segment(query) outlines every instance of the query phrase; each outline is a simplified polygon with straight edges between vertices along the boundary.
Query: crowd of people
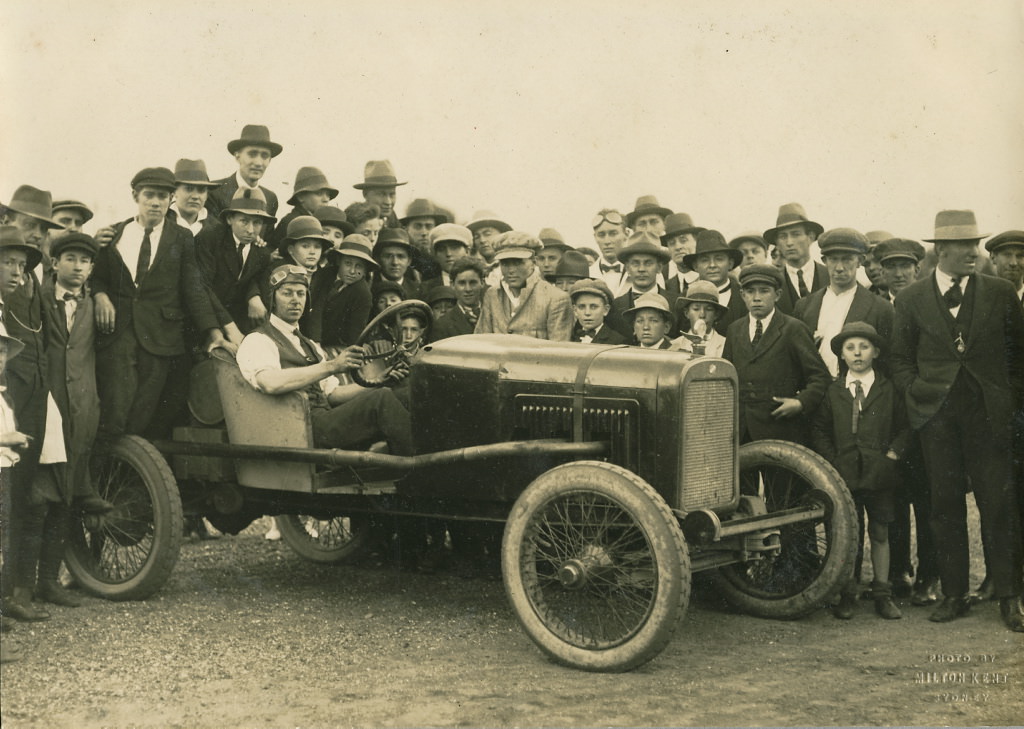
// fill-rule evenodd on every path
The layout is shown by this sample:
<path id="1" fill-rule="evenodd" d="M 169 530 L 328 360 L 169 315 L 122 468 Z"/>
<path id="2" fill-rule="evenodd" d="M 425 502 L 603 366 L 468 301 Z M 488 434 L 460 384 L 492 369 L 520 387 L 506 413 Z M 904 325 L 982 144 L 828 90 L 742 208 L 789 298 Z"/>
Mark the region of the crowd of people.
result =
<path id="1" fill-rule="evenodd" d="M 814 447 L 840 471 L 866 522 L 872 568 L 871 597 L 881 618 L 900 618 L 896 597 L 935 607 L 929 619 L 943 623 L 962 617 L 977 600 L 998 599 L 1006 627 L 1023 632 L 1021 515 L 1024 430 L 1024 230 L 982 235 L 972 210 L 939 211 L 929 246 L 879 230 L 824 229 L 797 203 L 781 205 L 774 226 L 728 239 L 644 194 L 627 213 L 604 207 L 592 218 L 593 242 L 573 247 L 553 228 L 524 233 L 488 210 L 456 224 L 456 214 L 427 199 L 412 199 L 398 217 L 396 169 L 386 160 L 369 161 L 356 188 L 363 198 L 343 208 L 331 203 L 341 193 L 316 166 L 298 169 L 288 212 L 278 219 L 279 198 L 259 181 L 283 148 L 264 126 L 249 125 L 226 146 L 238 167 L 229 177 L 211 181 L 203 161 L 180 159 L 174 167 L 144 168 L 131 179 L 132 217 L 85 234 L 93 213 L 81 200 L 53 200 L 48 191 L 22 184 L 0 208 L 0 385 L 0 476 L 3 494 L 3 625 L 49 618 L 44 602 L 73 608 L 81 601 L 57 579 L 70 521 L 77 514 L 102 514 L 112 509 L 89 480 L 90 453 L 126 433 L 158 438 L 186 420 L 189 365 L 219 346 L 235 353 L 242 375 L 255 388 L 271 394 L 302 390 L 309 393 L 316 445 L 412 452 L 405 367 L 388 371 L 386 387 L 367 388 L 351 380 L 369 353 L 356 342 L 369 320 L 398 301 L 423 300 L 433 316 L 413 306 L 399 324 L 401 343 L 411 354 L 424 343 L 470 333 L 518 334 L 542 339 L 672 350 L 725 358 L 735 365 L 740 383 L 740 441 L 779 438 Z M 978 590 L 970 591 L 966 496 L 970 491 L 978 505 L 987 576 Z M 861 559 L 856 576 L 832 609 L 845 620 L 855 613 Z"/>

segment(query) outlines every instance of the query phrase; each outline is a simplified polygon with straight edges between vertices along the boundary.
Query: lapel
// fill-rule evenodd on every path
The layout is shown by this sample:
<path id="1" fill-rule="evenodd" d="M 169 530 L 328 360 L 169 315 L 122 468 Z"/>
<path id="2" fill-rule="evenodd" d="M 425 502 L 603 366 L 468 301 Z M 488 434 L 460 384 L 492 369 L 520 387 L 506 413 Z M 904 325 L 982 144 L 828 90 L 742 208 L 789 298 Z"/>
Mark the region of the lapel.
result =
<path id="1" fill-rule="evenodd" d="M 867 321 L 867 317 L 874 302 L 875 295 L 871 293 L 860 284 L 856 284 L 856 288 L 852 303 L 844 323 Z"/>
<path id="2" fill-rule="evenodd" d="M 818 325 L 822 307 L 825 288 L 821 290 L 812 292 L 807 298 L 807 302 L 802 319 L 808 326 L 812 332 L 818 330 Z"/>
<path id="3" fill-rule="evenodd" d="M 134 289 L 134 273 L 129 271 L 119 251 L 118 244 L 127 225 L 134 220 L 130 218 L 114 225 L 115 234 L 108 246 L 106 247 L 114 257 L 115 261 L 120 264 L 121 269 L 127 274 L 126 278 Z"/>
<path id="4" fill-rule="evenodd" d="M 812 292 L 819 289 L 825 288 L 829 282 L 827 270 L 824 266 L 818 263 L 815 263 L 813 281 L 811 287 Z"/>
<path id="5" fill-rule="evenodd" d="M 55 299 L 55 282 L 48 277 L 40 286 L 40 292 L 44 316 L 48 321 L 46 326 L 51 327 L 52 331 L 57 333 L 57 338 L 66 343 L 69 337 L 64 321 L 63 313 L 61 309 L 63 305 Z M 76 323 L 78 318 L 76 315 Z"/>
<path id="6" fill-rule="evenodd" d="M 781 332 L 783 325 L 783 315 L 777 308 L 769 325 L 762 335 L 757 350 L 752 351 L 751 360 L 756 359 L 764 355 L 781 337 Z M 749 341 L 749 329 L 745 332 Z"/>
<path id="7" fill-rule="evenodd" d="M 541 281 L 538 274 L 536 278 L 531 277 L 520 294 L 519 301 L 519 307 L 509 318 L 510 323 L 526 310 L 529 301 Z M 502 288 L 501 293 L 506 300 L 507 304 L 511 309 L 511 303 Z"/>
<path id="8" fill-rule="evenodd" d="M 156 268 L 171 254 L 167 251 L 171 246 L 171 241 L 175 235 L 179 227 L 175 224 L 170 226 L 165 219 L 159 240 L 156 243 L 156 248 L 153 255 L 149 269 L 143 279 L 143 284 L 152 275 L 154 275 Z"/>
<path id="9" fill-rule="evenodd" d="M 876 368 L 875 373 L 875 380 L 870 390 L 865 399 L 863 409 L 867 410 L 870 405 L 881 396 L 882 389 L 886 380 Z M 849 390 L 846 390 L 847 394 L 849 395 Z"/>
<path id="10" fill-rule="evenodd" d="M 230 229 L 225 232 L 222 247 L 222 254 L 226 267 L 232 278 L 236 280 L 240 278 L 243 268 L 239 267 L 234 237 Z M 251 245 L 248 258 L 246 260 L 246 266 L 252 258 L 253 254 L 253 248 Z"/>
<path id="11" fill-rule="evenodd" d="M 960 356 L 956 351 L 954 330 L 956 326 L 956 321 L 947 307 L 938 286 L 934 273 L 929 276 L 928 285 L 922 288 L 922 313 L 927 317 L 930 309 L 931 318 L 944 330 L 944 334 L 939 337 L 944 343 L 944 348 L 955 355 Z"/>
<path id="12" fill-rule="evenodd" d="M 736 326 L 741 330 L 739 336 L 735 336 L 727 339 L 735 353 L 735 361 L 748 362 L 752 359 L 753 355 L 749 329 L 751 318 L 749 314 L 735 321 L 742 324 L 734 324 L 729 327 Z"/>

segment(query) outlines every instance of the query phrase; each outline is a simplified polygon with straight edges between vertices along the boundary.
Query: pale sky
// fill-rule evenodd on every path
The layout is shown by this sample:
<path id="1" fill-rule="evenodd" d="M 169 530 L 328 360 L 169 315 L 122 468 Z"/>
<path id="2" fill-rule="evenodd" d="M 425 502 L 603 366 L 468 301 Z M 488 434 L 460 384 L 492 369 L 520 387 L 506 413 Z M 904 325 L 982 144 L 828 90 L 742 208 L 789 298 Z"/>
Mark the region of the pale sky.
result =
<path id="1" fill-rule="evenodd" d="M 730 237 L 744 230 L 772 228 L 779 204 L 797 200 L 826 228 L 885 229 L 910 239 L 930 237 L 935 213 L 942 208 L 974 208 L 984 234 L 1024 226 L 1024 4 L 1019 0 L 900 2 L 709 2 L 692 0 L 457 2 L 281 0 L 222 3 L 4 0 L 0 5 L 2 80 L 0 202 L 23 182 L 87 202 L 98 214 L 87 230 L 133 215 L 129 180 L 142 166 L 172 166 L 178 157 L 203 158 L 214 178 L 237 169 L 225 146 L 248 123 L 266 124 L 285 150 L 271 165 L 264 182 L 286 200 L 300 165 L 318 165 L 342 192 L 336 203 L 354 202 L 366 159 L 389 158 L 408 185 L 399 188 L 398 212 L 416 197 L 432 197 L 466 220 L 479 208 L 493 208 L 514 227 L 534 233 L 546 225 L 558 228 L 572 245 L 594 244 L 588 222 L 602 206 L 630 211 L 637 196 L 654 193 L 662 204 Z"/>

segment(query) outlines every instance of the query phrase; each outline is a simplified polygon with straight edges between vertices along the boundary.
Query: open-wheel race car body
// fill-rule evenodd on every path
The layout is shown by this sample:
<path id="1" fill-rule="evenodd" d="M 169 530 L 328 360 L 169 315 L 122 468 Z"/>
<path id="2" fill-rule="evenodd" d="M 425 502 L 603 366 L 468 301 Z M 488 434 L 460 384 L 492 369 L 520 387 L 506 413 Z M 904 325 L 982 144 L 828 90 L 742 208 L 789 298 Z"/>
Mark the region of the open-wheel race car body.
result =
<path id="1" fill-rule="evenodd" d="M 153 466 L 154 450 L 107 453 L 97 461 L 106 497 L 125 496 L 106 523 L 84 523 L 69 552 L 69 566 L 86 588 L 115 599 L 141 598 L 159 588 L 173 565 L 181 539 L 181 501 L 225 531 L 237 531 L 262 514 L 278 514 L 283 536 L 303 557 L 324 562 L 345 560 L 364 544 L 372 521 L 388 514 L 433 517 L 452 525 L 468 520 L 503 523 L 502 568 L 508 598 L 528 635 L 553 660 L 587 670 L 624 671 L 650 660 L 666 646 L 687 610 L 692 573 L 712 570 L 721 593 L 741 609 L 762 617 L 797 618 L 823 605 L 851 575 L 856 548 L 856 521 L 850 496 L 837 473 L 823 459 L 803 447 L 779 441 L 737 442 L 737 373 L 726 360 L 628 347 L 549 342 L 511 335 L 466 335 L 425 346 L 411 366 L 408 385 L 415 450 L 413 456 L 314 448 L 306 395 L 265 396 L 246 384 L 230 356 L 222 352 L 208 363 L 211 376 L 197 407 L 207 424 L 176 429 L 173 440 L 152 444 L 167 458 L 174 476 Z"/>

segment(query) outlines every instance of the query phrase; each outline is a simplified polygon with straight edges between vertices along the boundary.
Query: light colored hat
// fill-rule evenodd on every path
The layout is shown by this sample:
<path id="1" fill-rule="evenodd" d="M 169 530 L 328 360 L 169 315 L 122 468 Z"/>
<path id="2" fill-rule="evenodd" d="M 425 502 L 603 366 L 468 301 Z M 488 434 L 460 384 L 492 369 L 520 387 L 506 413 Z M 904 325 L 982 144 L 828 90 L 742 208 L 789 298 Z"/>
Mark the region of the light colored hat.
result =
<path id="1" fill-rule="evenodd" d="M 222 221 L 227 221 L 227 217 L 230 213 L 237 212 L 262 218 L 266 220 L 276 221 L 275 217 L 268 213 L 265 194 L 258 188 L 239 188 L 233 195 L 231 201 L 219 214 Z"/>
<path id="2" fill-rule="evenodd" d="M 501 233 L 508 232 L 512 230 L 511 226 L 499 218 L 494 212 L 487 210 L 482 210 L 474 213 L 473 218 L 466 226 L 475 233 L 478 230 L 487 227 L 493 227 Z"/>
<path id="3" fill-rule="evenodd" d="M 294 206 L 298 203 L 298 195 L 303 192 L 314 192 L 322 190 L 327 190 L 329 194 L 329 199 L 333 199 L 337 197 L 339 193 L 338 189 L 334 188 L 329 184 L 325 175 L 319 168 L 313 167 L 301 167 L 297 173 L 292 195 L 287 201 L 287 203 Z"/>
<path id="4" fill-rule="evenodd" d="M 429 238 L 432 248 L 436 249 L 439 244 L 447 242 L 454 243 L 464 246 L 469 250 L 472 246 L 472 241 L 473 235 L 469 228 L 460 225 L 449 223 L 444 223 L 432 228 L 429 234 Z"/>
<path id="5" fill-rule="evenodd" d="M 500 235 L 495 242 L 495 251 L 494 260 L 499 261 L 507 259 L 531 259 L 542 247 L 541 241 L 527 233 L 520 231 L 509 231 Z"/>
<path id="6" fill-rule="evenodd" d="M 637 218 L 644 215 L 653 214 L 657 215 L 664 219 L 673 214 L 672 210 L 661 206 L 655 195 L 643 195 L 638 198 L 632 211 L 625 216 L 627 226 L 632 228 Z"/>
<path id="7" fill-rule="evenodd" d="M 603 280 L 587 279 L 582 279 L 572 284 L 568 292 L 570 297 L 571 301 L 575 302 L 576 298 L 583 294 L 589 294 L 598 296 L 604 299 L 606 304 L 610 304 L 614 301 L 614 296 L 609 286 Z"/>
<path id="8" fill-rule="evenodd" d="M 565 241 L 561 234 L 555 228 L 542 228 L 538 236 L 542 243 L 544 248 L 551 248 L 560 249 L 564 251 L 568 251 L 573 249 Z"/>
<path id="9" fill-rule="evenodd" d="M 654 256 L 663 264 L 667 263 L 671 257 L 670 253 L 661 245 L 658 237 L 652 233 L 645 231 L 640 231 L 632 234 L 627 241 L 627 245 L 620 250 L 617 255 L 617 260 L 624 263 L 632 256 L 642 254 Z"/>
<path id="10" fill-rule="evenodd" d="M 89 221 L 94 217 L 94 213 L 82 202 L 70 199 L 63 199 L 65 200 L 54 201 L 51 209 L 53 215 L 60 210 L 76 210 L 81 214 L 83 223 Z"/>
<path id="11" fill-rule="evenodd" d="M 960 241 L 979 241 L 989 234 L 979 234 L 975 214 L 972 210 L 944 210 L 937 214 L 935 220 L 935 232 L 933 239 L 922 239 L 929 242 Z"/>
<path id="12" fill-rule="evenodd" d="M 676 307 L 681 311 L 685 312 L 687 306 L 691 303 L 709 303 L 714 305 L 719 315 L 722 316 L 728 313 L 728 308 L 720 303 L 718 288 L 711 281 L 698 280 L 688 285 L 686 294 L 676 300 Z"/>
<path id="13" fill-rule="evenodd" d="M 3 322 L 0 322 L 0 342 L 6 345 L 7 351 L 7 360 L 13 359 L 20 353 L 24 347 L 24 343 L 14 337 L 9 336 Z"/>
<path id="14" fill-rule="evenodd" d="M 852 228 L 836 228 L 825 232 L 819 237 L 818 242 L 822 257 L 832 253 L 852 253 L 864 255 L 868 250 L 868 240 L 864 235 Z"/>
<path id="15" fill-rule="evenodd" d="M 284 264 L 275 268 L 270 275 L 269 282 L 272 292 L 281 286 L 287 283 L 299 283 L 304 285 L 308 288 L 310 284 L 310 276 L 308 271 L 304 267 L 293 264 Z"/>
<path id="16" fill-rule="evenodd" d="M 632 308 L 626 310 L 623 314 L 631 319 L 635 317 L 638 312 L 643 309 L 654 309 L 663 312 L 669 320 L 671 326 L 675 326 L 675 316 L 670 307 L 665 297 L 657 293 L 649 292 L 637 297 Z"/>
<path id="17" fill-rule="evenodd" d="M 353 233 L 345 237 L 339 247 L 334 250 L 335 254 L 339 256 L 347 256 L 357 258 L 368 264 L 374 271 L 379 269 L 379 263 L 371 256 L 371 244 L 369 239 L 362 235 Z"/>

